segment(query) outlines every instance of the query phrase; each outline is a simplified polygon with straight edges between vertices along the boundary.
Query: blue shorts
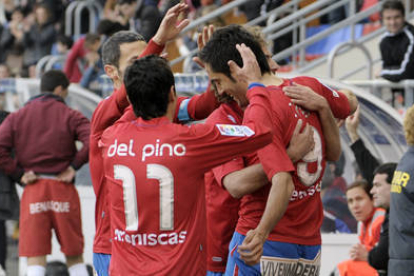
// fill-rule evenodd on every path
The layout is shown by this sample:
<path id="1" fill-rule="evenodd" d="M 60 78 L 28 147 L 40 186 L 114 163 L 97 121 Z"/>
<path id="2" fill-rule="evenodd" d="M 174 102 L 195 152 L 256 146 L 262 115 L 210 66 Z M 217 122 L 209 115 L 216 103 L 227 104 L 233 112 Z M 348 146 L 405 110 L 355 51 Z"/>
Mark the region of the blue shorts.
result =
<path id="1" fill-rule="evenodd" d="M 296 271 L 296 274 L 286 274 L 289 275 L 301 275 L 301 271 L 308 271 L 310 275 L 318 276 L 319 274 L 321 245 L 316 245 L 312 246 L 272 241 L 266 241 L 263 248 L 263 255 L 260 262 L 253 266 L 246 265 L 242 259 L 237 251 L 237 247 L 243 243 L 245 236 L 235 232 L 229 246 L 229 254 L 226 269 L 225 276 L 235 276 L 272 275 L 286 275 L 284 274 L 279 274 L 280 270 L 289 270 Z"/>
<path id="2" fill-rule="evenodd" d="M 109 268 L 111 257 L 111 255 L 109 254 L 97 253 L 93 253 L 93 264 L 98 276 L 109 276 Z"/>
<path id="3" fill-rule="evenodd" d="M 223 276 L 224 274 L 220 272 L 216 272 L 208 271 L 207 272 L 206 276 Z"/>

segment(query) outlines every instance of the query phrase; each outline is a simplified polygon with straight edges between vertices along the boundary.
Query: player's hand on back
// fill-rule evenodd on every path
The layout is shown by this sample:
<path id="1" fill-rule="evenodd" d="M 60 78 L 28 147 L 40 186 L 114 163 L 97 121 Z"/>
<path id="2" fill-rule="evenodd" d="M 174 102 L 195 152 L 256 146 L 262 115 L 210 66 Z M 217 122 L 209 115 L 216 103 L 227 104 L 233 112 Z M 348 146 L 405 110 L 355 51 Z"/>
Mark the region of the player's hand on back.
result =
<path id="1" fill-rule="evenodd" d="M 186 26 L 190 23 L 189 19 L 183 19 L 177 26 L 178 19 L 181 13 L 188 9 L 188 5 L 184 3 L 181 3 L 174 6 L 168 10 L 164 17 L 156 34 L 154 35 L 153 40 L 155 42 L 159 45 L 164 45 L 169 41 L 175 39 Z"/>
<path id="2" fill-rule="evenodd" d="M 262 76 L 260 68 L 256 58 L 252 50 L 244 44 L 237 44 L 236 47 L 240 54 L 242 58 L 243 63 L 243 67 L 241 68 L 232 60 L 228 61 L 228 65 L 230 68 L 230 72 L 233 77 L 240 82 L 245 82 L 248 84 L 255 82 L 261 82 Z"/>
<path id="3" fill-rule="evenodd" d="M 302 130 L 303 120 L 299 119 L 295 127 L 295 129 L 292 135 L 287 152 L 289 156 L 293 163 L 298 161 L 302 159 L 307 153 L 313 150 L 315 143 L 313 135 L 313 131 L 309 124 L 306 124 Z"/>
<path id="4" fill-rule="evenodd" d="M 263 253 L 263 246 L 267 238 L 256 230 L 255 228 L 254 230 L 251 230 L 247 233 L 246 237 L 243 242 L 238 248 L 238 253 L 240 254 L 240 258 L 248 265 L 253 265 L 258 264 Z"/>
<path id="5" fill-rule="evenodd" d="M 29 172 L 25 172 L 21 178 L 20 181 L 22 184 L 27 185 L 31 184 L 37 181 L 38 178 L 36 174 L 32 171 L 27 171 Z"/>
<path id="6" fill-rule="evenodd" d="M 323 108 L 329 108 L 327 100 L 322 96 L 315 92 L 311 88 L 295 83 L 292 84 L 292 85 L 284 87 L 283 90 L 285 93 L 285 95 L 289 97 L 293 103 L 311 111 L 317 111 Z"/>

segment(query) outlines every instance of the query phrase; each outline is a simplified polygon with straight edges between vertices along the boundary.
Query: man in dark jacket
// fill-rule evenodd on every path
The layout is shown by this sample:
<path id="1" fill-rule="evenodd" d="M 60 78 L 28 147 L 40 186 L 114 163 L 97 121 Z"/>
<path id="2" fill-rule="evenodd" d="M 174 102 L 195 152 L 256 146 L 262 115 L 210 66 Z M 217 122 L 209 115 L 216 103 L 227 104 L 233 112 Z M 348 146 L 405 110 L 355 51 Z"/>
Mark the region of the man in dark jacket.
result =
<path id="1" fill-rule="evenodd" d="M 51 253 L 51 229 L 54 229 L 61 245 L 61 251 L 65 254 L 70 276 L 84 276 L 88 275 L 82 256 L 84 243 L 83 239 L 79 196 L 74 184 L 75 172 L 88 161 L 90 125 L 89 120 L 79 112 L 67 107 L 64 100 L 68 92 L 69 81 L 62 71 L 50 70 L 41 77 L 40 88 L 42 93 L 31 98 L 24 107 L 9 115 L 0 126 L 0 169 L 17 181 L 25 185 L 20 205 L 19 255 L 27 257 L 27 276 L 45 276 L 46 256 Z M 76 146 L 75 141 L 81 141 L 83 146 L 79 151 Z M 12 156 L 13 149 L 15 154 Z"/>
<path id="2" fill-rule="evenodd" d="M 405 79 L 414 79 L 414 55 L 413 51 L 414 45 L 414 26 L 406 22 L 404 18 L 405 12 L 403 4 L 399 1 L 392 0 L 394 1 L 386 0 L 383 5 L 381 12 L 382 22 L 387 31 L 380 41 L 380 48 L 382 60 L 382 69 L 380 76 L 392 82 L 398 82 Z"/>
<path id="3" fill-rule="evenodd" d="M 399 162 L 392 181 L 391 194 L 390 219 L 389 226 L 390 235 L 389 254 L 389 275 L 393 276 L 397 275 L 402 276 L 414 275 L 414 215 L 413 211 L 414 207 L 414 180 L 413 182 L 414 171 L 414 106 L 407 110 L 404 120 L 404 131 L 406 140 L 408 145 L 408 149 Z"/>
<path id="4" fill-rule="evenodd" d="M 370 183 L 372 183 L 373 186 L 370 192 L 373 196 L 374 206 L 384 208 L 386 212 L 385 218 L 381 228 L 380 239 L 374 248 L 368 252 L 365 248 L 361 247 L 355 248 L 354 255 L 356 259 L 367 260 L 369 264 L 373 267 L 382 275 L 387 275 L 388 264 L 389 254 L 388 256 L 389 238 L 388 228 L 389 222 L 390 198 L 391 183 L 394 172 L 396 168 L 396 163 L 387 163 L 380 165 L 378 161 L 366 147 L 358 135 L 359 117 L 359 110 L 357 110 L 354 115 L 346 119 L 346 128 L 352 142 L 351 146 L 357 163 L 361 171 L 363 177 Z"/>

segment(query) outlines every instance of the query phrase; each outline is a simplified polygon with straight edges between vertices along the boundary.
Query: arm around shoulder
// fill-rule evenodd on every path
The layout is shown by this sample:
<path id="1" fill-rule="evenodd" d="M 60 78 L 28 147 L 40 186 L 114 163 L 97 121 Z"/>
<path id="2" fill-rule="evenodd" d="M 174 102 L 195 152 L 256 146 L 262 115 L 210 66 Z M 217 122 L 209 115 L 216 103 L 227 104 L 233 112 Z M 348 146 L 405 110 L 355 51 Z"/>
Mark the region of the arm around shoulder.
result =
<path id="1" fill-rule="evenodd" d="M 267 177 L 263 170 L 261 164 L 256 164 L 237 171 L 233 172 L 227 175 L 223 179 L 223 184 L 227 191 L 235 198 L 240 198 L 245 195 L 250 194 L 254 192 L 268 183 Z"/>

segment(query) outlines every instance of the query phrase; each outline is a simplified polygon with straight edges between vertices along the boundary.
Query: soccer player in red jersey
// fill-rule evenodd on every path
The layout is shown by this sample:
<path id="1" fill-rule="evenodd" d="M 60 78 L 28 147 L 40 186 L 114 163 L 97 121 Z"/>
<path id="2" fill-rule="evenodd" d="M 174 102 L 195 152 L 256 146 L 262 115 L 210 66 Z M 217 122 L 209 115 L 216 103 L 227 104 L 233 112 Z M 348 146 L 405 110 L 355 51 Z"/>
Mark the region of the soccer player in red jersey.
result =
<path id="1" fill-rule="evenodd" d="M 257 159 L 256 154 L 249 156 L 236 158 L 236 159 L 214 169 L 205 175 L 206 193 L 207 229 L 207 276 L 218 276 L 224 274 L 226 267 L 229 244 L 231 240 L 239 218 L 238 214 L 240 202 L 240 198 L 255 191 L 268 183 L 267 178 L 260 165 L 251 166 L 248 170 L 248 174 L 254 176 L 246 181 L 241 182 L 237 172 L 243 168 L 251 158 Z M 225 95 L 220 95 L 216 94 L 216 97 L 223 103 L 208 118 L 206 123 L 215 124 L 241 124 L 243 119 L 243 114 L 248 102 L 246 99 L 238 101 Z M 287 151 L 289 156 L 293 162 L 300 160 L 303 156 L 311 150 L 314 145 L 313 138 L 313 134 L 309 125 L 302 130 L 302 121 L 299 119 Z M 273 61 L 266 42 L 262 36 L 260 27 L 254 27 L 247 29 L 260 44 L 264 53 L 267 58 L 271 71 L 276 72 L 279 67 L 277 63 Z M 207 42 L 214 30 L 211 26 L 204 28 L 202 33 L 204 42 Z M 225 187 L 222 181 L 225 176 L 234 172 L 236 172 L 230 183 L 227 181 Z"/>
<path id="2" fill-rule="evenodd" d="M 94 266 L 99 276 L 108 274 L 111 252 L 110 215 L 107 197 L 108 196 L 105 179 L 103 175 L 102 160 L 102 156 L 98 143 L 104 130 L 120 118 L 124 113 L 128 113 L 131 117 L 135 117 L 131 108 L 126 108 L 129 106 L 122 80 L 125 68 L 140 56 L 144 56 L 150 54 L 160 54 L 163 49 L 166 42 L 175 38 L 184 27 L 188 25 L 188 20 L 184 20 L 179 24 L 177 24 L 177 19 L 180 13 L 187 9 L 187 5 L 183 4 L 178 4 L 170 9 L 165 16 L 156 35 L 147 45 L 141 35 L 131 32 L 118 32 L 106 41 L 103 47 L 102 56 L 105 67 L 106 74 L 113 80 L 115 91 L 111 96 L 100 102 L 93 115 L 91 123 L 90 149 L 90 169 L 92 181 L 96 197 L 95 218 L 96 230 L 93 249 L 94 253 Z M 214 109 L 217 105 L 214 95 L 211 91 L 189 98 L 183 97 L 179 97 L 177 101 L 177 107 L 175 117 L 175 121 L 183 121 L 193 119 L 197 120 L 206 118 Z"/>
<path id="3" fill-rule="evenodd" d="M 261 75 L 254 56 L 251 52 L 250 61 L 246 63 L 251 72 L 244 85 L 251 83 L 248 96 L 250 104 L 245 112 L 244 126 L 199 124 L 188 127 L 171 123 L 175 111 L 176 101 L 173 76 L 169 67 L 162 59 L 153 56 L 137 60 L 127 71 L 124 80 L 128 96 L 138 119 L 131 120 L 125 116 L 103 133 L 102 140 L 105 172 L 111 196 L 111 225 L 114 236 L 110 271 L 111 275 L 206 275 L 205 236 L 205 208 L 203 175 L 208 170 L 226 160 L 230 160 L 238 155 L 256 150 L 269 142 L 269 135 L 267 128 L 271 126 L 270 118 L 269 93 L 259 84 L 252 81 Z"/>
<path id="4" fill-rule="evenodd" d="M 325 106 L 307 106 L 305 92 L 310 88 L 325 97 L 335 117 L 344 118 L 356 107 L 355 98 L 350 97 L 350 101 L 342 94 L 328 88 L 312 78 L 302 77 L 291 80 L 284 80 L 268 73 L 263 73 L 263 81 L 272 96 L 273 143 L 257 152 L 265 173 L 272 184 L 265 187 L 253 194 L 243 197 L 239 213 L 240 217 L 230 248 L 230 258 L 225 275 L 259 275 L 266 272 L 271 266 L 275 269 L 282 267 L 286 269 L 308 269 L 317 275 L 319 269 L 320 235 L 319 230 L 323 215 L 322 205 L 319 197 L 320 181 L 324 168 L 327 155 L 325 143 L 335 143 L 339 145 L 339 134 L 333 139 L 329 135 L 323 136 L 323 128 L 316 113 L 308 111 L 296 104 L 304 105 L 309 110 L 319 109 L 323 112 L 332 112 Z M 246 91 L 237 79 L 232 78 L 227 63 L 229 59 L 241 65 L 241 58 L 233 48 L 235 44 L 246 43 L 256 55 L 263 50 L 250 46 L 254 44 L 254 38 L 238 26 L 229 26 L 215 32 L 200 54 L 200 58 L 204 62 L 211 81 L 215 85 L 220 94 L 226 93 L 236 99 L 241 98 Z M 299 118 L 312 126 L 315 143 L 314 149 L 302 159 L 293 164 L 287 155 L 286 150 L 296 124 Z M 340 146 L 338 150 L 329 151 L 330 158 L 340 155 Z M 265 243 L 264 252 L 260 268 L 258 263 Z M 291 100 L 285 93 L 296 98 Z M 334 130 L 334 121 L 330 121 Z"/>

